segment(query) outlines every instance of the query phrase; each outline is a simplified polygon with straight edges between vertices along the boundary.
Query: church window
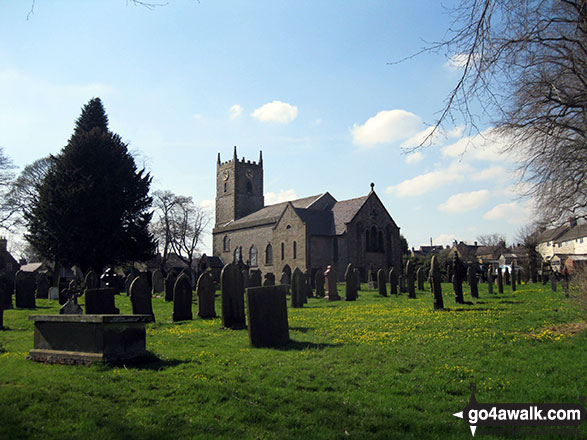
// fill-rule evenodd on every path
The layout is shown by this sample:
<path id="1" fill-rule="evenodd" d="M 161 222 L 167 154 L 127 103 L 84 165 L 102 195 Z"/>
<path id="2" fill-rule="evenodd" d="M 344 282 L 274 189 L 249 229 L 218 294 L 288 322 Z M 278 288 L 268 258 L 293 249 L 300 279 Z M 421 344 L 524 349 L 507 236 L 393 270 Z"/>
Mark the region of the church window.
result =
<path id="1" fill-rule="evenodd" d="M 287 225 L 286 228 L 286 230 L 290 230 L 291 229 L 291 225 Z"/>
<path id="2" fill-rule="evenodd" d="M 284 243 L 281 243 L 281 260 L 284 260 Z"/>
<path id="3" fill-rule="evenodd" d="M 378 237 L 377 228 L 374 226 L 371 227 L 370 236 L 370 250 L 374 252 L 378 250 Z"/>
<path id="4" fill-rule="evenodd" d="M 383 252 L 384 251 L 383 236 L 383 232 L 381 231 L 379 231 L 378 238 L 378 250 L 379 252 Z"/>
<path id="5" fill-rule="evenodd" d="M 297 244 L 294 240 L 293 245 L 293 259 L 296 259 L 297 257 Z"/>
<path id="6" fill-rule="evenodd" d="M 272 245 L 270 244 L 268 244 L 266 248 L 265 255 L 265 264 L 268 265 L 272 265 L 273 263 Z"/>
<path id="7" fill-rule="evenodd" d="M 241 249 L 243 248 L 237 246 L 234 252 L 234 260 L 235 262 L 239 262 L 242 258 Z"/>
<path id="8" fill-rule="evenodd" d="M 227 192 L 227 184 L 225 181 L 224 186 L 224 192 Z"/>
<path id="9" fill-rule="evenodd" d="M 253 244 L 250 249 L 249 254 L 250 266 L 257 266 L 257 251 L 255 246 Z"/>
<path id="10" fill-rule="evenodd" d="M 230 250 L 230 240 L 228 236 L 225 236 L 223 240 L 223 248 L 225 252 L 229 252 Z"/>
<path id="11" fill-rule="evenodd" d="M 365 244 L 365 251 L 370 251 L 370 231 L 368 228 L 365 233 L 365 239 L 366 237 Z"/>
<path id="12" fill-rule="evenodd" d="M 247 194 L 252 194 L 252 183 L 249 181 L 247 181 L 246 186 L 246 190 Z"/>

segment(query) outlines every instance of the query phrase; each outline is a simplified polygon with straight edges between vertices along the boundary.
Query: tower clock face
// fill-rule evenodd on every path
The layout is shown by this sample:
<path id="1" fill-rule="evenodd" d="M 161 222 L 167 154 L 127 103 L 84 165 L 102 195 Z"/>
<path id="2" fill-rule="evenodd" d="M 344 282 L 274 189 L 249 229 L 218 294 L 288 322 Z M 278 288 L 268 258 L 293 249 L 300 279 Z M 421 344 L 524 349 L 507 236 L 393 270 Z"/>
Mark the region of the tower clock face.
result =
<path id="1" fill-rule="evenodd" d="M 229 171 L 224 171 L 223 175 L 223 179 L 224 181 L 228 180 L 229 176 Z"/>
<path id="2" fill-rule="evenodd" d="M 246 172 L 246 176 L 248 179 L 252 179 L 253 177 L 253 171 L 251 169 L 247 169 Z"/>

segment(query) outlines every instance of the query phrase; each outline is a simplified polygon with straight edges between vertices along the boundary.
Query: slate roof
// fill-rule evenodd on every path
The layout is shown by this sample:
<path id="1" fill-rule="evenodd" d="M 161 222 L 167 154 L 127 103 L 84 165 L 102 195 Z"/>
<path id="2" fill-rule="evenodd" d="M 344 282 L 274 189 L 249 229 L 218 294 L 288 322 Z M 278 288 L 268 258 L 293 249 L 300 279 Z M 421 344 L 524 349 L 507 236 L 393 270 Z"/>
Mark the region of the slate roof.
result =
<path id="1" fill-rule="evenodd" d="M 555 239 L 558 242 L 563 242 L 577 239 L 578 238 L 587 237 L 587 223 L 585 224 L 578 225 L 569 230 L 561 236 Z"/>
<path id="2" fill-rule="evenodd" d="M 346 228 L 345 224 L 351 221 L 356 214 L 363 205 L 369 196 L 366 196 L 337 202 L 332 209 L 332 212 L 334 216 L 335 231 L 338 236 L 345 232 Z"/>
<path id="3" fill-rule="evenodd" d="M 307 231 L 310 235 L 315 235 L 330 236 L 334 235 L 335 230 L 334 225 L 334 219 L 333 212 L 329 210 L 322 210 L 308 209 L 294 208 L 297 214 L 306 225 Z"/>
<path id="4" fill-rule="evenodd" d="M 558 239 L 562 235 L 569 231 L 569 225 L 562 225 L 552 229 L 548 229 L 544 231 L 538 236 L 537 241 L 538 243 L 542 243 L 552 241 Z"/>

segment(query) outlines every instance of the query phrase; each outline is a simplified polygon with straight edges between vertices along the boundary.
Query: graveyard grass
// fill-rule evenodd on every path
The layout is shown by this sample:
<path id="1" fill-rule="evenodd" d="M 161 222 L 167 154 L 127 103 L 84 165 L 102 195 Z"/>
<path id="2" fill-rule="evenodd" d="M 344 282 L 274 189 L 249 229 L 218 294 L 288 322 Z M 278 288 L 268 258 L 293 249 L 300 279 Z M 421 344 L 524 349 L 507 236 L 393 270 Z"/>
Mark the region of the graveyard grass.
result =
<path id="1" fill-rule="evenodd" d="M 6 329 L 0 332 L 0 438 L 172 439 L 471 439 L 471 433 L 464 421 L 451 415 L 464 409 L 471 396 L 470 383 L 476 384 L 478 402 L 577 403 L 587 392 L 585 369 L 587 363 L 585 311 L 574 298 L 551 292 L 549 286 L 523 284 L 515 294 L 508 287 L 503 295 L 488 295 L 486 285 L 480 285 L 480 298 L 471 305 L 456 305 L 450 284 L 443 284 L 445 311 L 432 311 L 433 301 L 430 292 L 417 291 L 417 300 L 402 296 L 381 297 L 364 284 L 357 302 L 328 302 L 313 297 L 302 309 L 288 308 L 291 343 L 282 349 L 250 349 L 247 331 L 221 330 L 221 319 L 171 322 L 172 305 L 159 298 L 152 300 L 157 322 L 147 326 L 147 348 L 157 359 L 143 365 L 89 366 L 42 365 L 24 359 L 33 344 L 33 323 L 26 319 L 31 310 L 6 310 L 3 318 Z M 512 432 L 480 426 L 476 434 L 485 438 L 525 438 L 540 434 L 540 438 L 569 438 L 569 432 L 529 427 Z M 58 313 L 58 306 L 50 300 L 39 300 L 33 314 Z M 122 313 L 131 313 L 130 299 L 122 294 L 115 299 Z M 578 438 L 587 438 L 586 425 L 570 432 Z M 339 283 L 339 292 L 344 299 L 344 285 Z M 465 301 L 472 300 L 465 285 Z M 220 298 L 215 303 L 220 314 Z"/>

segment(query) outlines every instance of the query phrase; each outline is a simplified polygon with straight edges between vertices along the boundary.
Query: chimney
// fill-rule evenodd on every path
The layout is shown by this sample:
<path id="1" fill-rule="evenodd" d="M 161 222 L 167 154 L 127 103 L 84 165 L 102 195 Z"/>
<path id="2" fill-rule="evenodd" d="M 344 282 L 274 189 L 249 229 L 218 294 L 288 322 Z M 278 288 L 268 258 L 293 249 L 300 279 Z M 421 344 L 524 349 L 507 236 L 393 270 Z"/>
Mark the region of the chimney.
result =
<path id="1" fill-rule="evenodd" d="M 474 243 L 475 248 L 476 247 L 478 246 L 478 242 L 476 240 Z"/>
<path id="2" fill-rule="evenodd" d="M 576 217 L 572 216 L 568 218 L 568 222 L 569 228 L 573 228 L 577 226 L 577 221 Z"/>
<path id="3" fill-rule="evenodd" d="M 7 239 L 4 237 L 0 237 L 0 252 L 6 252 L 7 250 Z"/>

